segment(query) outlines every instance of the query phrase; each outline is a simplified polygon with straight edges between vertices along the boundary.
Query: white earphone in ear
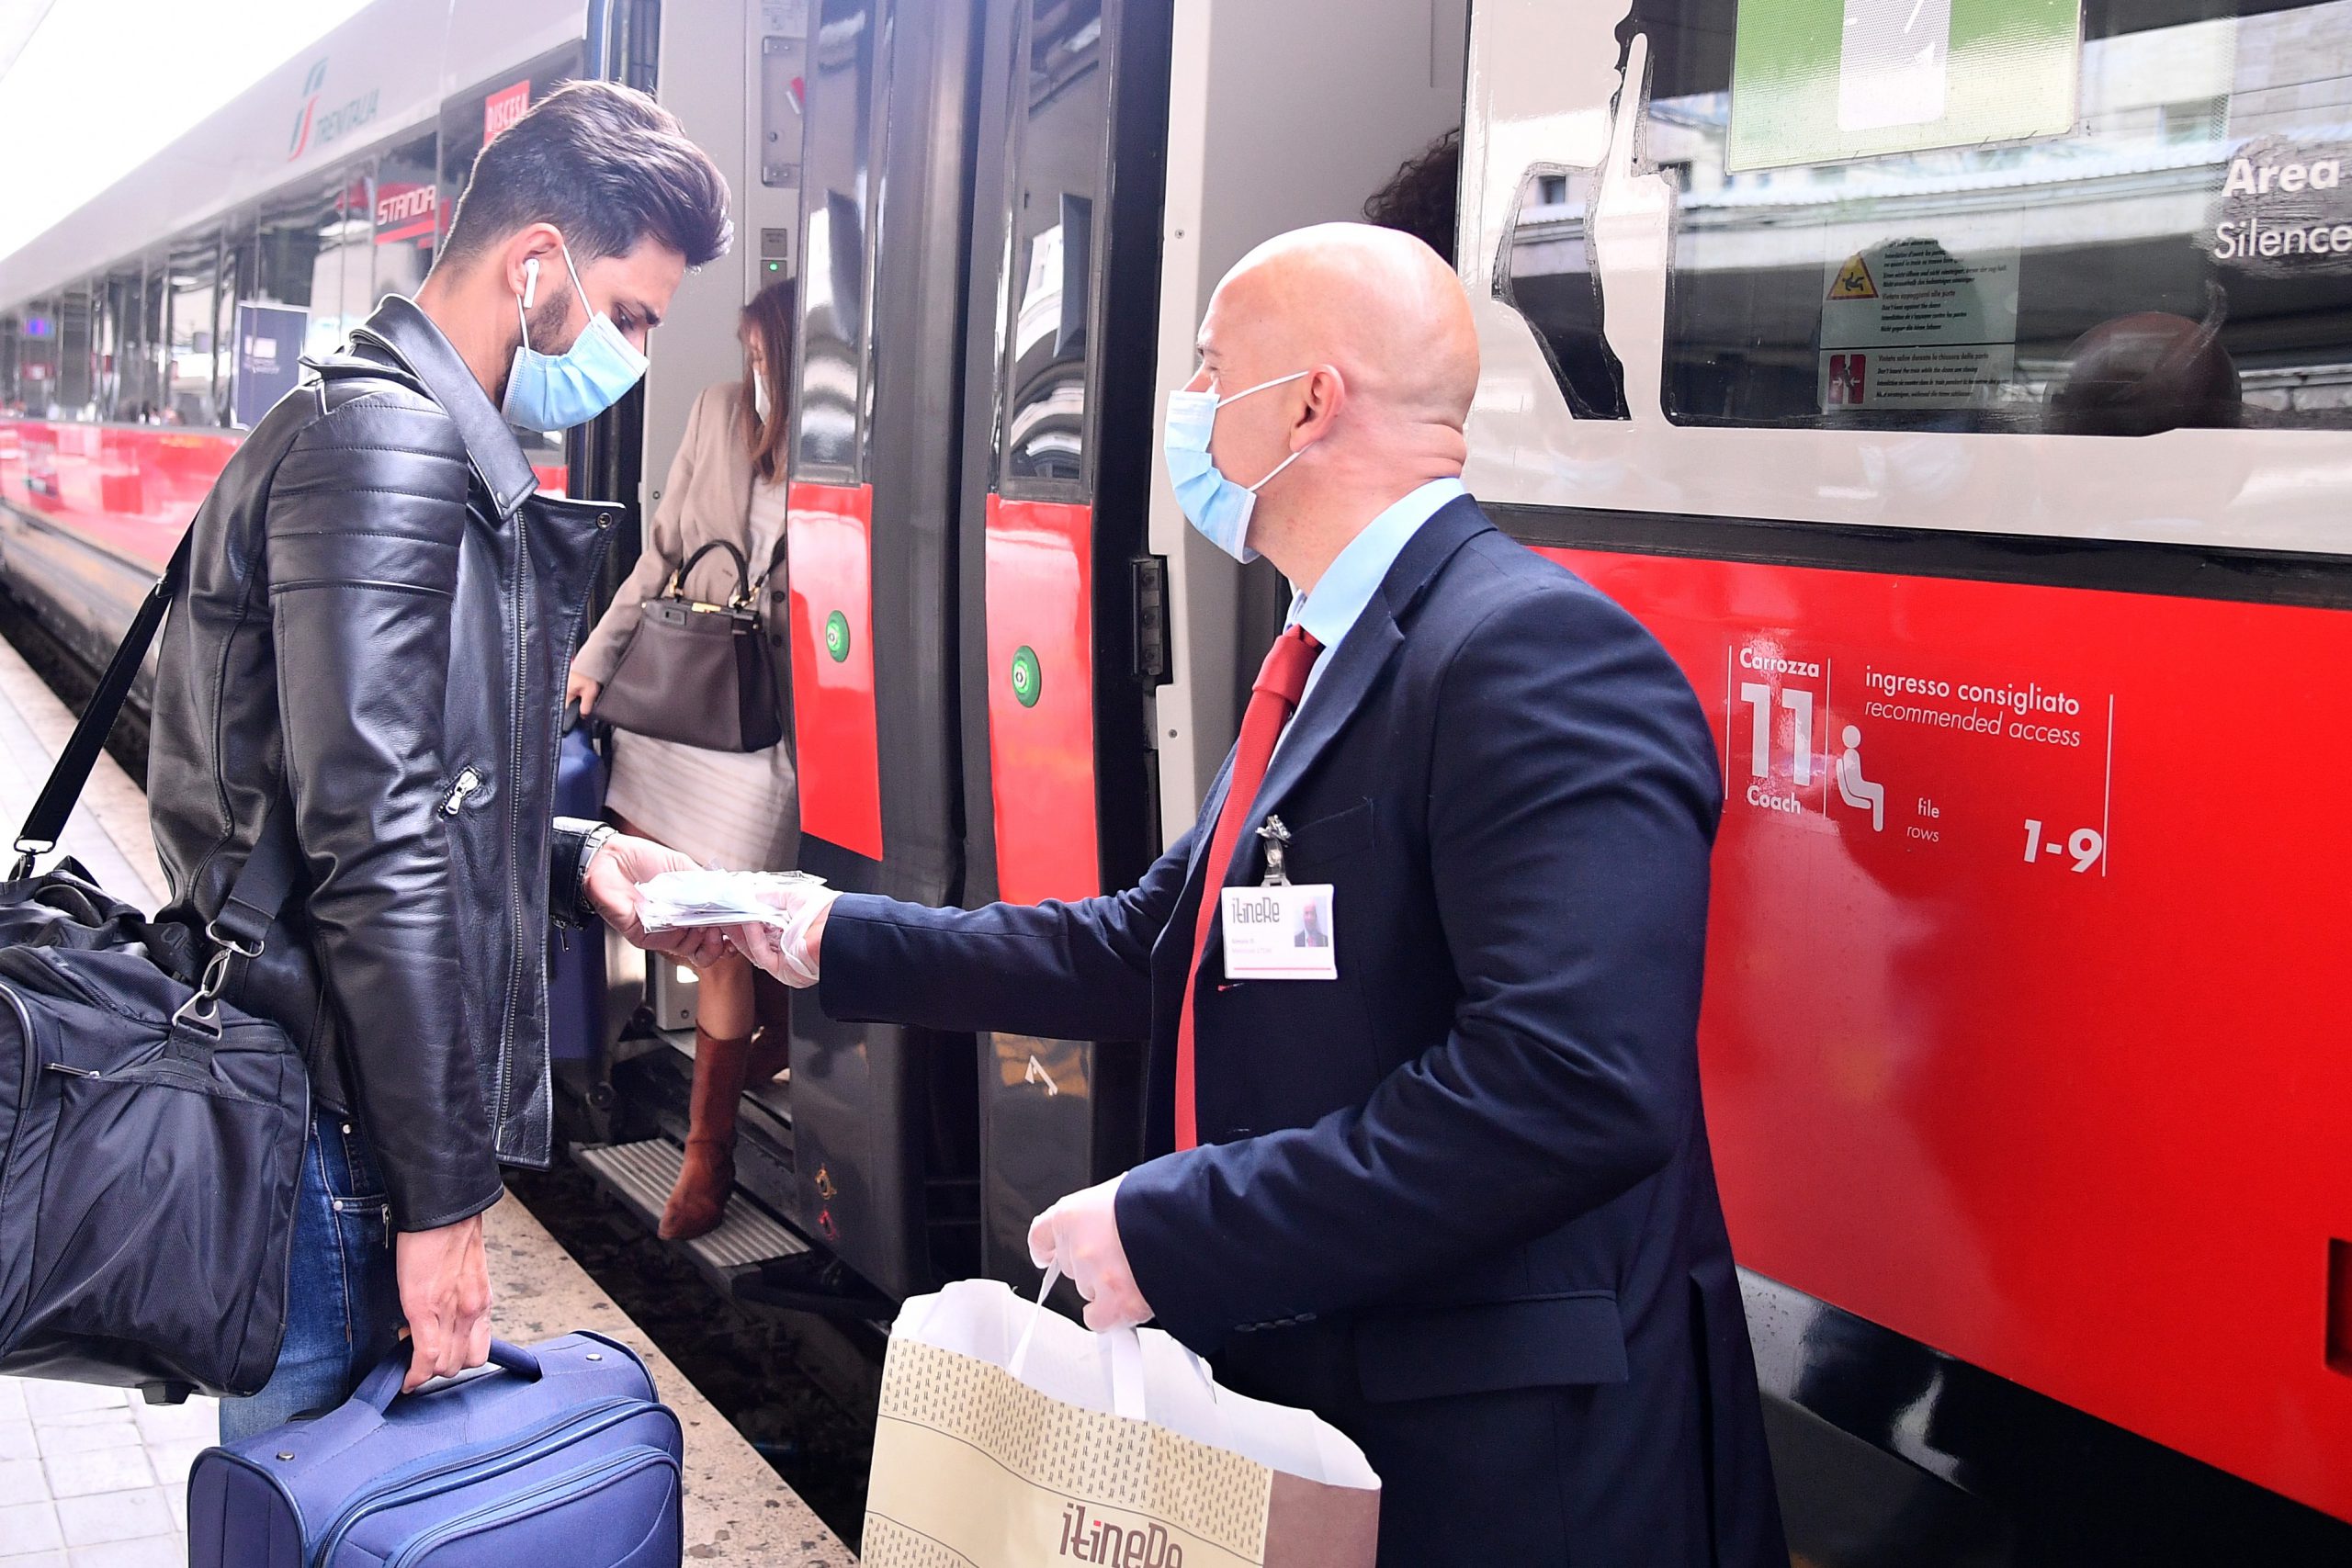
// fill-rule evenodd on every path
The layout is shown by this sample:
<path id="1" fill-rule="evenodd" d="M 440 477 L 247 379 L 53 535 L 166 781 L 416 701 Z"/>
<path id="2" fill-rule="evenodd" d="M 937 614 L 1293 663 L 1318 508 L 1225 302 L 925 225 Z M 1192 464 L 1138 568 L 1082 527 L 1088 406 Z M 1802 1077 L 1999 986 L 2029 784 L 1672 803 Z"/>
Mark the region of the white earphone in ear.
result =
<path id="1" fill-rule="evenodd" d="M 526 260 L 525 265 L 525 288 L 522 299 L 523 306 L 526 310 L 535 305 L 536 289 L 540 265 L 539 259 L 533 257 Z"/>

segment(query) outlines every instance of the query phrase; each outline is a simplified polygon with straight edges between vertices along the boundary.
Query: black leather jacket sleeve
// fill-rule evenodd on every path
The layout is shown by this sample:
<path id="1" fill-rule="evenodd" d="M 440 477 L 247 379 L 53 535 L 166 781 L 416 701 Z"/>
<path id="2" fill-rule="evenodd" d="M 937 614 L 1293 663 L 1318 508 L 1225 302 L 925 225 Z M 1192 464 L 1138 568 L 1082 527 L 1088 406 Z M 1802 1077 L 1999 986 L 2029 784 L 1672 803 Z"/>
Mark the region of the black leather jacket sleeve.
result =
<path id="1" fill-rule="evenodd" d="M 441 806 L 452 784 L 442 736 L 469 468 L 458 433 L 440 409 L 406 389 L 381 384 L 353 397 L 349 386 L 322 394 L 340 400 L 304 429 L 276 472 L 266 510 L 267 572 L 288 780 L 311 884 L 305 908 L 363 1132 L 385 1176 L 394 1225 L 412 1232 L 450 1224 L 489 1208 L 503 1192 L 477 1064 L 498 1021 L 469 1018 L 457 970 L 466 947 Z"/>
<path id="2" fill-rule="evenodd" d="M 588 899 L 582 879 L 587 869 L 580 861 L 590 833 L 601 824 L 591 819 L 559 817 L 552 819 L 549 908 L 554 923 L 581 930 L 594 925 L 599 917 Z"/>

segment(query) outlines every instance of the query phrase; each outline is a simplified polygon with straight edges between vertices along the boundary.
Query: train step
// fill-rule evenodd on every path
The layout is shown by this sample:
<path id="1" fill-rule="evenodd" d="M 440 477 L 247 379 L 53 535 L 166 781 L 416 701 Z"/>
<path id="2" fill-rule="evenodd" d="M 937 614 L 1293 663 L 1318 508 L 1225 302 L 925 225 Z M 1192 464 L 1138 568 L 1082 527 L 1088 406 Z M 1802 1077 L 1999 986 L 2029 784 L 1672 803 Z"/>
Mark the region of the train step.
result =
<path id="1" fill-rule="evenodd" d="M 810 1251 L 808 1243 L 739 1187 L 731 1193 L 719 1225 L 710 1233 L 676 1245 L 719 1292 L 733 1296 L 742 1282 L 759 1277 L 763 1266 L 797 1258 Z M 596 1183 L 649 1228 L 655 1228 L 683 1167 L 684 1149 L 666 1136 L 628 1143 L 573 1145 L 573 1157 Z"/>

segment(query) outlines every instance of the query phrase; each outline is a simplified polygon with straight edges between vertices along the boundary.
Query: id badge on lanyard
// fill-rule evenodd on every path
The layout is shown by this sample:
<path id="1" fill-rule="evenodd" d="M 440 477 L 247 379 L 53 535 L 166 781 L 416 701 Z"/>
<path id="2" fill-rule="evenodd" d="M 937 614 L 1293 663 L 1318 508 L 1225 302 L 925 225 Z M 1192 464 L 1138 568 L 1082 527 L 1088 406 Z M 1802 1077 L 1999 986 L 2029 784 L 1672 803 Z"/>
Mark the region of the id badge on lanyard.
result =
<path id="1" fill-rule="evenodd" d="M 1258 886 L 1231 886 L 1221 889 L 1225 974 L 1228 980 L 1334 980 L 1338 976 L 1332 884 L 1305 885 L 1290 883 L 1283 863 L 1290 835 L 1278 817 L 1270 817 L 1258 832 L 1267 842 L 1267 869 L 1263 882 Z"/>

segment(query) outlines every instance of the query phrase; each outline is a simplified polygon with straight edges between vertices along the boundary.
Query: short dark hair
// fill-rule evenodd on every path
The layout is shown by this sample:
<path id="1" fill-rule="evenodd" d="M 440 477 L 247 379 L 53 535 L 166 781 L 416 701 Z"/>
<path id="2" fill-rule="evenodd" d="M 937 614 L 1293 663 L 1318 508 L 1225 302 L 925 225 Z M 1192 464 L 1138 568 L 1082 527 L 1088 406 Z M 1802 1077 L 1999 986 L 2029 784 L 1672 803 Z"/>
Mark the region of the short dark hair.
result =
<path id="1" fill-rule="evenodd" d="M 1367 199 L 1363 209 L 1365 219 L 1375 225 L 1402 231 L 1423 240 L 1449 264 L 1454 264 L 1461 137 L 1458 130 L 1447 133 L 1401 165 L 1386 183 Z"/>
<path id="2" fill-rule="evenodd" d="M 576 264 L 628 254 L 647 238 L 683 254 L 689 267 L 700 267 L 724 254 L 733 238 L 726 180 L 710 158 L 685 136 L 676 118 L 641 91 L 607 81 L 579 81 L 559 87 L 492 139 L 477 156 L 440 259 L 468 262 L 526 225 L 545 220 L 560 230 Z"/>

